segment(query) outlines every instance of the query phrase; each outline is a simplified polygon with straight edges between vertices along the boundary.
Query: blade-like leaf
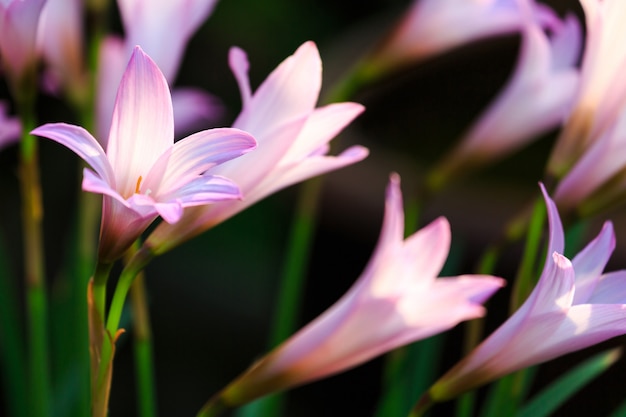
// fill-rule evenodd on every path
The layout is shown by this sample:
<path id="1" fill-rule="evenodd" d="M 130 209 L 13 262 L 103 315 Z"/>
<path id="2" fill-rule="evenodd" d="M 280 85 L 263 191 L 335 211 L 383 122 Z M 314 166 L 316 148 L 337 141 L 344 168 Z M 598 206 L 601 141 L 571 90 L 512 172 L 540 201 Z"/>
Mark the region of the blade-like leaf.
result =
<path id="1" fill-rule="evenodd" d="M 583 362 L 559 378 L 535 396 L 517 413 L 516 417 L 541 417 L 548 416 L 575 394 L 579 390 L 611 366 L 621 356 L 621 349 L 617 348 L 598 354 Z"/>

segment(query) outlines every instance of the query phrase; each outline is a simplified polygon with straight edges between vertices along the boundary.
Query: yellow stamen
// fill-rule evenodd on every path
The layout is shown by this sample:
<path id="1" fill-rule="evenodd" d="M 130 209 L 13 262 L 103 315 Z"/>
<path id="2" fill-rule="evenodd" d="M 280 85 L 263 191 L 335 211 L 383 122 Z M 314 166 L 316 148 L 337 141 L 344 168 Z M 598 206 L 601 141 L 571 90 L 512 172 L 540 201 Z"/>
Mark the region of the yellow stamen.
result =
<path id="1" fill-rule="evenodd" d="M 142 179 L 142 176 L 139 176 L 137 181 L 136 186 L 135 193 L 139 195 L 141 183 Z"/>

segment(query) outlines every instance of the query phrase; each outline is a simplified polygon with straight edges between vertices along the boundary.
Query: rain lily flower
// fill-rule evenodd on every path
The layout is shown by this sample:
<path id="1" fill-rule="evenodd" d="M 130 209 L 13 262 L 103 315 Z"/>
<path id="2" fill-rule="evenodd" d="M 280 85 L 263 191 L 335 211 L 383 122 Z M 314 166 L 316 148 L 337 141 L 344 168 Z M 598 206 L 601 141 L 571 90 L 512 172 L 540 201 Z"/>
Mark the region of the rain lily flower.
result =
<path id="1" fill-rule="evenodd" d="M 159 67 L 170 85 L 174 84 L 187 42 L 212 12 L 217 0 L 117 0 L 126 37 L 122 40 L 114 37 L 107 38 L 101 47 L 98 73 L 97 118 L 97 129 L 101 134 L 101 140 L 106 140 L 106 133 L 109 128 L 115 98 L 112 93 L 119 83 L 127 61 L 136 45 L 140 45 Z M 183 114 L 184 118 L 176 120 L 176 134 L 187 132 L 200 121 L 213 121 L 220 117 L 222 111 L 217 99 L 208 93 L 197 90 L 184 89 L 180 92 L 175 91 L 172 95 L 174 109 L 183 108 L 175 111 L 175 116 Z M 185 112 L 191 102 L 196 103 L 193 113 Z"/>
<path id="2" fill-rule="evenodd" d="M 166 222 L 174 223 L 180 220 L 184 208 L 242 197 L 238 187 L 231 181 L 213 174 L 212 167 L 254 149 L 255 141 L 249 134 L 236 129 L 214 129 L 202 131 L 174 143 L 174 128 L 172 104 L 167 83 L 157 66 L 138 46 L 134 51 L 119 87 L 106 154 L 94 137 L 81 127 L 60 123 L 44 125 L 34 130 L 33 134 L 49 138 L 62 144 L 84 159 L 94 170 L 84 170 L 83 190 L 104 194 L 99 256 L 101 261 L 112 262 L 120 256 L 159 214 Z"/>
<path id="3" fill-rule="evenodd" d="M 505 87 L 463 138 L 459 145 L 435 171 L 431 179 L 432 187 L 437 188 L 450 177 L 461 172 L 466 173 L 468 167 L 492 162 L 522 146 L 534 138 L 562 123 L 571 106 L 576 90 L 578 79 L 578 72 L 575 67 L 580 51 L 582 37 L 580 25 L 575 16 L 570 15 L 553 31 L 553 36 L 549 39 L 540 27 L 531 21 L 524 29 L 520 53 L 516 69 Z"/>
<path id="4" fill-rule="evenodd" d="M 443 401 L 510 373 L 604 341 L 610 338 L 626 333 L 626 270 L 602 274 L 603 270 L 615 246 L 615 238 L 612 223 L 606 222 L 599 235 L 570 261 L 562 255 L 564 248 L 564 233 L 555 203 L 551 200 L 542 186 L 547 207 L 550 229 L 548 252 L 542 274 L 535 288 L 523 305 L 489 337 L 433 385 L 428 393 L 433 401 Z"/>
<path id="5" fill-rule="evenodd" d="M 585 14 L 587 35 L 585 50 L 582 62 L 580 84 L 575 101 L 564 128 L 559 137 L 549 162 L 548 171 L 556 177 L 561 179 L 578 159 L 582 156 L 595 140 L 614 124 L 616 119 L 623 110 L 626 103 L 626 82 L 623 78 L 623 74 L 626 69 L 626 43 L 622 42 L 626 35 L 626 27 L 623 23 L 626 19 L 626 2 L 619 0 L 580 0 Z"/>
<path id="6" fill-rule="evenodd" d="M 30 71 L 34 71 L 37 57 L 36 48 L 36 38 L 39 19 L 45 0 L 0 0 L 0 52 L 3 66 L 14 83 L 18 83 L 21 77 Z"/>
<path id="7" fill-rule="evenodd" d="M 542 26 L 551 26 L 558 23 L 558 18 L 552 10 L 544 5 L 536 3 L 532 0 L 414 0 L 413 4 L 400 23 L 370 59 L 372 70 L 381 71 L 419 61 L 450 50 L 461 45 L 487 37 L 517 32 L 524 27 L 526 8 L 530 10 L 535 20 Z"/>
<path id="8" fill-rule="evenodd" d="M 85 91 L 88 87 L 83 60 L 83 32 L 82 28 L 83 4 L 82 0 L 47 0 L 40 17 L 37 43 L 43 57 L 48 65 L 46 77 L 46 86 L 52 91 L 57 91 L 64 87 L 71 97 L 80 102 L 85 101 Z"/>
<path id="9" fill-rule="evenodd" d="M 223 221 L 263 198 L 285 187 L 312 177 L 359 161 L 367 156 L 367 149 L 354 145 L 336 156 L 327 155 L 329 141 L 363 111 L 363 107 L 355 103 L 337 103 L 315 108 L 321 86 L 321 60 L 314 42 L 307 42 L 275 69 L 252 95 L 247 73 L 248 63 L 246 55 L 241 49 L 233 48 L 230 54 L 230 64 L 242 92 L 243 108 L 232 126 L 254 134 L 259 146 L 255 152 L 217 167 L 215 172 L 233 179 L 241 188 L 244 199 L 235 203 L 231 201 L 212 206 L 187 210 L 177 225 L 162 224 L 146 239 L 146 244 L 154 254 L 162 253 Z"/>
<path id="10" fill-rule="evenodd" d="M 504 281 L 496 277 L 471 275 L 446 278 L 436 278 L 450 252 L 450 226 L 445 218 L 440 218 L 404 240 L 404 218 L 399 176 L 393 174 L 387 190 L 384 222 L 376 250 L 361 276 L 347 293 L 324 313 L 256 363 L 215 397 L 207 406 L 237 406 L 269 393 L 326 377 L 350 369 L 394 348 L 422 339 L 449 329 L 462 321 L 483 316 L 485 311 L 481 304 L 503 285 Z"/>

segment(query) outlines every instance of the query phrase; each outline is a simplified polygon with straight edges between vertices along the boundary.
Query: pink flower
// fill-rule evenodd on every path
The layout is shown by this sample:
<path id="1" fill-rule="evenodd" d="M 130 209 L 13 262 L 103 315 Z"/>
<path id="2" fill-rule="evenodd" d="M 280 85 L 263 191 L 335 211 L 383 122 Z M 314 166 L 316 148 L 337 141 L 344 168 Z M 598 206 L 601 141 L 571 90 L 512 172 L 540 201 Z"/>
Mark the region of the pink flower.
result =
<path id="1" fill-rule="evenodd" d="M 561 222 L 555 205 L 542 186 L 547 207 L 550 226 L 548 253 L 542 274 L 535 288 L 524 304 L 503 324 L 470 354 L 433 385 L 429 392 L 431 398 L 436 401 L 442 401 L 510 373 L 601 342 L 613 337 L 626 333 L 626 270 L 603 274 L 603 270 L 615 246 L 615 241 L 612 223 L 606 222 L 599 235 L 591 242 L 571 261 L 562 255 L 564 248 L 564 235 Z"/>
<path id="2" fill-rule="evenodd" d="M 450 228 L 445 218 L 440 218 L 404 240 L 404 219 L 399 176 L 392 175 L 387 191 L 384 223 L 376 250 L 361 276 L 347 293 L 325 312 L 251 367 L 217 396 L 221 404 L 236 406 L 266 394 L 329 376 L 347 370 L 395 348 L 446 330 L 465 320 L 483 316 L 485 310 L 480 304 L 505 283 L 502 279 L 489 276 L 462 276 L 450 278 L 436 278 L 447 257 L 450 245 Z"/>
<path id="3" fill-rule="evenodd" d="M 141 46 L 156 63 L 169 83 L 173 86 L 181 63 L 186 45 L 193 34 L 210 15 L 218 0 L 117 0 L 124 27 L 125 36 L 123 40 L 113 37 L 107 38 L 101 47 L 100 66 L 98 73 L 97 120 L 97 130 L 102 133 L 102 140 L 106 137 L 105 133 L 108 129 L 113 109 L 114 97 L 112 93 L 119 83 L 127 61 L 136 45 Z M 179 92 L 174 91 L 172 98 L 176 116 L 185 115 L 182 119 L 176 119 L 176 134 L 188 132 L 200 121 L 214 120 L 220 116 L 222 110 L 216 98 L 199 90 L 185 89 Z M 193 108 L 193 113 L 185 112 L 191 100 L 199 105 Z"/>
<path id="4" fill-rule="evenodd" d="M 363 111 L 363 107 L 355 103 L 336 103 L 319 108 L 315 108 L 321 86 L 321 60 L 314 42 L 307 42 L 275 69 L 252 95 L 247 74 L 248 62 L 245 53 L 241 49 L 233 48 L 230 54 L 230 63 L 242 93 L 243 109 L 232 126 L 252 133 L 258 142 L 258 148 L 255 152 L 220 166 L 217 172 L 234 180 L 241 188 L 244 197 L 243 201 L 221 203 L 212 207 L 187 210 L 179 226 L 161 224 L 147 240 L 146 244 L 156 253 L 162 253 L 221 222 L 261 199 L 285 187 L 317 175 L 346 166 L 361 160 L 367 156 L 367 150 L 359 146 L 353 146 L 336 156 L 327 155 L 330 140 Z"/>
<path id="5" fill-rule="evenodd" d="M 575 101 L 564 128 L 559 137 L 549 163 L 548 171 L 560 179 L 600 135 L 609 130 L 626 105 L 626 83 L 623 79 L 623 75 L 626 70 L 626 43 L 622 42 L 626 35 L 626 27 L 623 23 L 626 19 L 626 2 L 619 0 L 580 0 L 585 13 L 587 34 L 585 50 L 582 62 L 580 84 Z"/>
<path id="6" fill-rule="evenodd" d="M 83 43 L 83 9 L 81 0 L 47 0 L 40 17 L 37 43 L 43 57 L 48 64 L 46 80 L 48 88 L 52 91 L 56 91 L 63 87 L 74 97 L 84 101 L 85 92 L 88 88 L 84 64 Z"/>
<path id="7" fill-rule="evenodd" d="M 0 51 L 4 67 L 14 83 L 28 71 L 34 70 L 37 56 L 36 49 L 36 40 L 39 17 L 45 0 L 0 0 Z"/>
<path id="8" fill-rule="evenodd" d="M 562 122 L 570 108 L 575 94 L 578 81 L 578 72 L 575 66 L 579 55 L 582 38 L 580 26 L 575 16 L 569 16 L 554 31 L 551 40 L 546 36 L 541 28 L 531 21 L 524 29 L 517 66 L 510 80 L 497 97 L 469 130 L 453 153 L 447 158 L 436 173 L 442 178 L 433 179 L 439 182 L 452 175 L 466 171 L 468 166 L 491 162 L 517 149 L 539 135 L 557 126 Z"/>
<path id="9" fill-rule="evenodd" d="M 213 174 L 213 167 L 253 149 L 256 141 L 248 134 L 236 129 L 213 129 L 200 132 L 174 143 L 173 109 L 167 82 L 156 65 L 138 46 L 132 56 L 119 88 L 106 154 L 94 137 L 81 127 L 59 123 L 41 126 L 31 133 L 58 141 L 83 158 L 94 170 L 84 170 L 83 189 L 104 195 L 100 250 L 100 261 L 112 261 L 118 258 L 159 214 L 167 222 L 174 223 L 180 220 L 184 208 L 223 200 L 240 198 L 241 194 L 237 186 L 229 180 Z"/>
<path id="10" fill-rule="evenodd" d="M 532 0 L 414 0 L 411 7 L 394 31 L 375 53 L 372 62 L 381 69 L 399 66 L 443 53 L 461 45 L 486 37 L 516 32 L 524 26 L 524 9 L 528 8 L 540 26 L 550 26 L 558 22 L 558 18 L 551 9 Z"/>

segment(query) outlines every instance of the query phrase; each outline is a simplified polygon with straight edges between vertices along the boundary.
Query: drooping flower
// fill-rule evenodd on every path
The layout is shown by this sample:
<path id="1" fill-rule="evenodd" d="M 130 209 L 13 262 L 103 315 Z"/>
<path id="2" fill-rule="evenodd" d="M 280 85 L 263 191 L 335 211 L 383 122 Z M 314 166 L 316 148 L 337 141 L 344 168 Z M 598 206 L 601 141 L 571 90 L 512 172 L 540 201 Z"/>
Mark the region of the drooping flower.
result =
<path id="1" fill-rule="evenodd" d="M 626 270 L 602 274 L 615 244 L 613 225 L 607 221 L 598 236 L 570 261 L 562 255 L 564 248 L 564 233 L 556 206 L 541 186 L 547 206 L 550 229 L 548 252 L 542 274 L 535 288 L 523 305 L 504 323 L 472 352 L 435 383 L 428 392 L 433 401 L 443 401 L 510 373 L 601 342 L 626 333 Z"/>
<path id="2" fill-rule="evenodd" d="M 470 167 L 495 161 L 563 122 L 572 104 L 578 81 L 578 72 L 575 65 L 579 56 L 582 39 L 580 24 L 575 16 L 571 15 L 553 29 L 552 38 L 548 37 L 535 22 L 528 22 L 522 33 L 522 42 L 517 66 L 511 78 L 501 92 L 463 137 L 459 145 L 438 167 L 431 178 L 432 187 L 436 188 L 450 177 L 461 172 L 465 173 Z"/>
<path id="3" fill-rule="evenodd" d="M 102 135 L 101 140 L 105 140 L 113 110 L 115 88 L 119 83 L 127 61 L 136 45 L 140 46 L 156 63 L 170 85 L 174 84 L 187 43 L 193 34 L 210 15 L 218 0 L 156 0 L 117 0 L 125 33 L 124 39 L 113 37 L 107 38 L 101 47 L 98 73 L 97 94 L 97 129 Z M 195 107 L 193 113 L 186 113 L 176 110 L 175 115 L 184 114 L 184 118 L 176 121 L 176 134 L 189 132 L 198 121 L 215 120 L 221 115 L 222 108 L 217 105 L 218 100 L 210 94 L 196 89 L 192 94 L 188 88 L 181 92 L 172 94 L 174 108 L 184 107 L 192 100 L 201 105 Z"/>
<path id="4" fill-rule="evenodd" d="M 626 69 L 626 45 L 623 41 L 626 35 L 626 27 L 623 23 L 626 19 L 626 2 L 619 0 L 580 0 L 584 11 L 587 31 L 585 50 L 581 67 L 581 78 L 575 102 L 550 158 L 548 171 L 557 178 L 563 177 L 578 159 L 582 156 L 595 140 L 614 124 L 616 119 L 623 110 L 626 103 L 626 83 L 623 79 L 623 74 Z"/>
<path id="5" fill-rule="evenodd" d="M 530 10 L 533 18 L 542 26 L 551 26 L 558 23 L 558 18 L 552 10 L 544 5 L 536 3 L 532 0 L 414 0 L 410 9 L 395 29 L 374 53 L 369 61 L 373 70 L 381 72 L 389 68 L 398 67 L 430 57 L 482 38 L 516 32 L 524 27 L 526 9 Z"/>
<path id="6" fill-rule="evenodd" d="M 399 176 L 392 175 L 387 191 L 384 222 L 376 250 L 361 276 L 347 293 L 324 313 L 256 363 L 215 397 L 209 405 L 237 406 L 269 393 L 316 380 L 350 369 L 392 349 L 449 329 L 462 321 L 482 316 L 485 310 L 481 304 L 503 285 L 504 281 L 496 277 L 471 275 L 443 278 L 436 278 L 447 257 L 450 245 L 450 228 L 446 218 L 440 218 L 404 240 L 404 219 Z"/>
<path id="7" fill-rule="evenodd" d="M 14 83 L 18 83 L 20 79 L 28 72 L 33 71 L 36 64 L 37 55 L 36 50 L 36 39 L 39 19 L 45 0 L 0 0 L 0 54 L 3 66 Z"/>
<path id="8" fill-rule="evenodd" d="M 85 160 L 94 170 L 84 169 L 83 190 L 104 194 L 99 259 L 106 262 L 116 260 L 159 214 L 166 222 L 175 223 L 181 219 L 183 208 L 242 197 L 239 189 L 231 180 L 213 174 L 212 167 L 241 155 L 254 148 L 255 140 L 247 133 L 237 129 L 212 129 L 199 132 L 174 143 L 174 128 L 172 104 L 167 83 L 157 66 L 138 46 L 132 56 L 119 87 L 106 154 L 95 138 L 81 127 L 61 123 L 47 124 L 36 129 L 31 133 L 49 138 L 63 144 Z"/>
<path id="9" fill-rule="evenodd" d="M 353 146 L 336 156 L 327 155 L 330 141 L 349 123 L 363 111 L 363 107 L 355 103 L 338 103 L 316 108 L 321 82 L 321 60 L 314 42 L 307 42 L 275 69 L 252 95 L 247 73 L 248 63 L 245 53 L 241 49 L 233 48 L 230 54 L 230 64 L 242 92 L 243 108 L 233 125 L 254 135 L 258 142 L 258 148 L 255 152 L 222 165 L 216 169 L 220 174 L 232 179 L 241 187 L 245 199 L 235 203 L 231 201 L 212 206 L 187 210 L 177 225 L 162 224 L 146 239 L 146 244 L 153 253 L 162 253 L 221 222 L 261 199 L 285 187 L 317 175 L 346 166 L 361 160 L 367 156 L 368 150 L 360 146 Z"/>

